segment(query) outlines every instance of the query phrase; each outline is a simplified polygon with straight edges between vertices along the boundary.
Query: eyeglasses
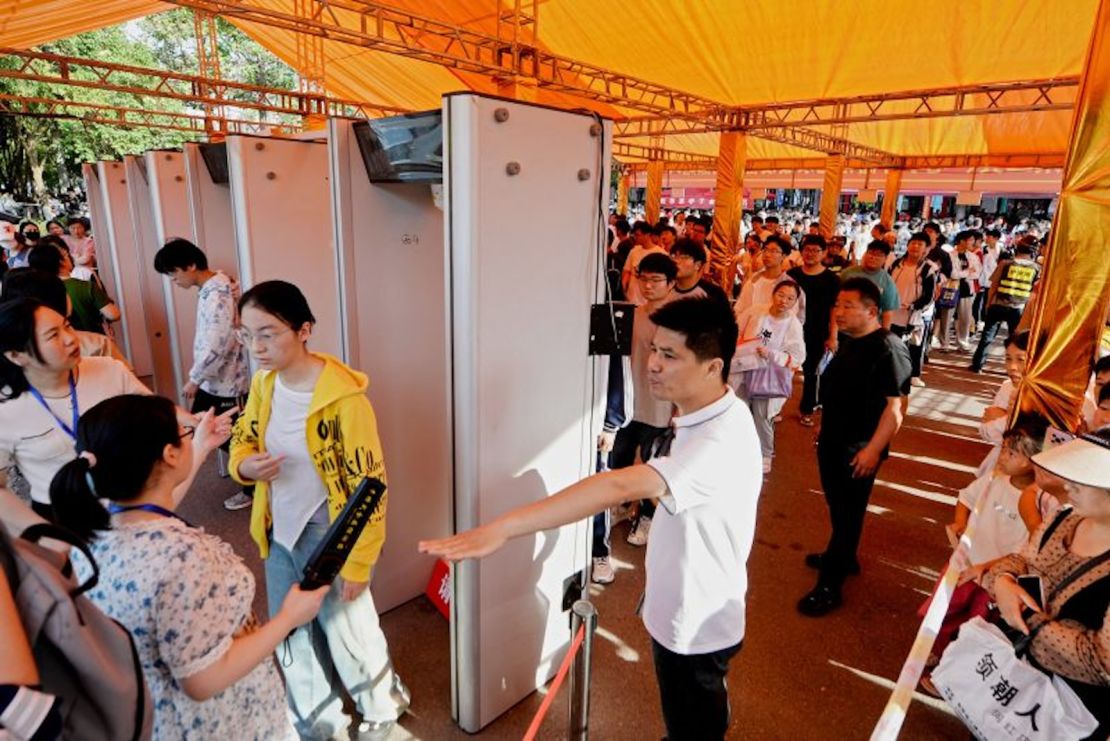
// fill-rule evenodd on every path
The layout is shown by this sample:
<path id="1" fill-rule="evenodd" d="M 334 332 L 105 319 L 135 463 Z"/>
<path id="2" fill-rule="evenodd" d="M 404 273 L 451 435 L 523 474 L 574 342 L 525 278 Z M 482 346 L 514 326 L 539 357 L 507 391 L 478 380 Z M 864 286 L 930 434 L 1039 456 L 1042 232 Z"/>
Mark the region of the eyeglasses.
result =
<path id="1" fill-rule="evenodd" d="M 192 426 L 184 426 L 184 432 L 179 434 L 179 439 L 184 440 L 193 436 L 196 432 L 196 428 Z"/>
<path id="2" fill-rule="evenodd" d="M 249 347 L 256 341 L 264 345 L 269 345 L 279 336 L 287 332 L 291 332 L 292 328 L 286 328 L 279 331 L 267 331 L 261 332 L 256 335 L 243 328 L 240 328 L 235 331 L 236 336 L 243 345 Z"/>
<path id="3" fill-rule="evenodd" d="M 657 285 L 662 284 L 667 282 L 667 278 L 665 276 L 657 275 L 637 275 L 637 278 L 640 282 L 650 284 Z"/>

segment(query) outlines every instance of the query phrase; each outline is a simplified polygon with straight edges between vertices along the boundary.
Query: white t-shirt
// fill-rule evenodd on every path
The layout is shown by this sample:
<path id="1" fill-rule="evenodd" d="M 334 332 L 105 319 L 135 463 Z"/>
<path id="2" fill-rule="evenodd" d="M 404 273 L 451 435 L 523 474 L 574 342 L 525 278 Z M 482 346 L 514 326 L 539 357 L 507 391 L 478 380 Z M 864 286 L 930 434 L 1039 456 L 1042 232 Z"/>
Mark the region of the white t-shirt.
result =
<path id="1" fill-rule="evenodd" d="M 977 477 L 988 476 L 993 470 L 1000 455 L 1002 439 L 1008 424 L 1008 416 L 1003 416 L 986 423 L 981 421 L 979 425 L 979 432 L 982 439 L 992 444 L 993 446 L 981 463 L 977 471 Z M 1009 411 L 1016 397 L 1015 388 L 1011 380 L 1007 378 L 1000 386 L 990 406 L 1001 408 Z"/>
<path id="2" fill-rule="evenodd" d="M 315 519 L 327 523 L 327 491 L 316 469 L 308 449 L 306 425 L 313 393 L 288 389 L 278 376 L 275 380 L 270 416 L 265 433 L 266 451 L 273 456 L 285 455 L 279 474 L 270 484 L 271 509 L 273 516 L 273 540 L 291 551 L 307 523 Z"/>
<path id="3" fill-rule="evenodd" d="M 750 411 L 729 388 L 719 400 L 695 412 L 674 418 L 675 436 L 668 455 L 647 462 L 663 477 L 669 490 L 654 514 L 646 559 L 647 584 L 643 612 L 644 625 L 653 639 L 670 651 L 686 655 L 715 652 L 738 644 L 745 636 L 746 565 L 754 537 L 758 499 L 762 482 L 760 446 Z"/>
<path id="4" fill-rule="evenodd" d="M 11 477 L 11 469 L 18 468 L 29 484 L 32 499 L 41 504 L 49 504 L 49 485 L 54 476 L 63 465 L 75 457 L 75 441 L 30 392 L 24 392 L 13 400 L 0 402 L 0 469 Z M 108 357 L 82 357 L 76 372 L 76 392 L 78 412 L 83 413 L 103 400 L 124 394 L 151 394 L 148 390 L 123 363 Z M 51 411 L 67 425 L 71 425 L 73 410 L 70 395 L 43 398 Z"/>
<path id="5" fill-rule="evenodd" d="M 1011 484 L 1008 475 L 996 474 L 978 478 L 960 492 L 959 501 L 974 512 L 977 502 L 981 501 L 979 514 L 975 519 L 975 527 L 970 548 L 967 554 L 971 564 L 981 564 L 1018 551 L 1027 540 L 1029 535 L 1017 507 L 1022 492 Z"/>

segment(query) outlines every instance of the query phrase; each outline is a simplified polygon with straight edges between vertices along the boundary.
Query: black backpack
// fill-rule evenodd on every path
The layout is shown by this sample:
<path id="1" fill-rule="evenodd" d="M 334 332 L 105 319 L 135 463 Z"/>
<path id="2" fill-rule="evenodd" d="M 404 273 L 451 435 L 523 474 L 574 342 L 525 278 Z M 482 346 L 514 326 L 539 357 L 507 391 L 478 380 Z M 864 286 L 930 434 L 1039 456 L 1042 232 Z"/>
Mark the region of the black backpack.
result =
<path id="1" fill-rule="evenodd" d="M 27 528 L 19 539 L 1 538 L 0 555 L 41 679 L 41 690 L 58 697 L 63 724 L 63 738 L 114 741 L 125 739 L 144 740 L 152 737 L 153 707 L 143 675 L 141 662 L 129 631 L 95 607 L 83 594 L 96 585 L 99 573 L 90 551 L 75 535 L 53 525 L 41 524 Z M 38 543 L 43 537 L 64 542 L 80 550 L 94 570 L 92 577 L 78 585 L 67 557 Z"/>

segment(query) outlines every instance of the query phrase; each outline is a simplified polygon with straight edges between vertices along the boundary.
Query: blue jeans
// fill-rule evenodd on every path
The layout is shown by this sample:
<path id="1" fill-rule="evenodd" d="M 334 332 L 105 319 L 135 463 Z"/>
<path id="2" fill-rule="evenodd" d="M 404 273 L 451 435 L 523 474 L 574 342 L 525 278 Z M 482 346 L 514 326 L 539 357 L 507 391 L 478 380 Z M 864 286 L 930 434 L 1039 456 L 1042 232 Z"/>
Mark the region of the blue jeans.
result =
<path id="1" fill-rule="evenodd" d="M 353 602 L 343 602 L 338 595 L 338 579 L 315 619 L 293 632 L 277 653 L 286 684 L 287 698 L 295 727 L 302 738 L 328 738 L 336 734 L 344 734 L 349 721 L 342 711 L 344 694 L 351 696 L 364 720 L 374 722 L 395 721 L 407 709 L 407 692 L 393 670 L 387 645 L 369 589 L 364 590 Z M 309 522 L 291 552 L 272 540 L 265 568 L 270 618 L 278 612 L 289 589 L 301 579 L 306 562 L 327 531 L 327 526 Z"/>

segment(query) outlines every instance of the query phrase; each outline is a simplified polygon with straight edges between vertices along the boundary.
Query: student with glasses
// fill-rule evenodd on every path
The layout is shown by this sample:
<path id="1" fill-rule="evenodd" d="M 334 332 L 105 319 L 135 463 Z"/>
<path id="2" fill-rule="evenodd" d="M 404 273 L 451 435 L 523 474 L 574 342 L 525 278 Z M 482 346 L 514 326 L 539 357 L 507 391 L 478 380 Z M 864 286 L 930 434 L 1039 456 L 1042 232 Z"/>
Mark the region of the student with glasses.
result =
<path id="1" fill-rule="evenodd" d="M 363 478 L 387 479 L 373 410 L 366 396 L 367 377 L 331 356 L 310 351 L 307 346 L 315 320 L 300 289 L 282 280 L 255 284 L 238 303 L 242 326 L 238 334 L 257 364 L 245 410 L 235 425 L 228 469 L 237 482 L 255 485 L 250 531 L 264 561 L 270 616 L 278 615 L 286 595 L 300 582 L 307 561 Z M 386 496 L 347 558 L 316 619 L 290 635 L 281 666 L 287 685 L 287 701 L 301 738 L 347 736 L 347 721 L 343 713 L 344 696 L 352 699 L 362 719 L 356 733 L 363 739 L 386 738 L 409 704 L 408 691 L 394 672 L 368 584 L 385 539 Z"/>
<path id="2" fill-rule="evenodd" d="M 194 448 L 206 455 L 228 437 L 229 430 L 214 436 L 209 426 L 185 427 L 177 420 L 173 403 L 165 398 L 127 394 L 100 402 L 81 417 L 77 430 L 78 456 L 60 469 L 49 486 L 60 524 L 86 542 L 99 570 L 99 579 L 87 593 L 92 603 L 131 632 L 154 707 L 153 739 L 216 738 L 288 739 L 292 737 L 282 686 L 271 656 L 290 632 L 315 617 L 328 590 L 291 589 L 273 619 L 261 625 L 252 612 L 255 583 L 250 570 L 225 541 L 187 523 L 176 513 L 194 469 Z M 80 582 L 93 576 L 90 565 L 74 559 Z"/>

